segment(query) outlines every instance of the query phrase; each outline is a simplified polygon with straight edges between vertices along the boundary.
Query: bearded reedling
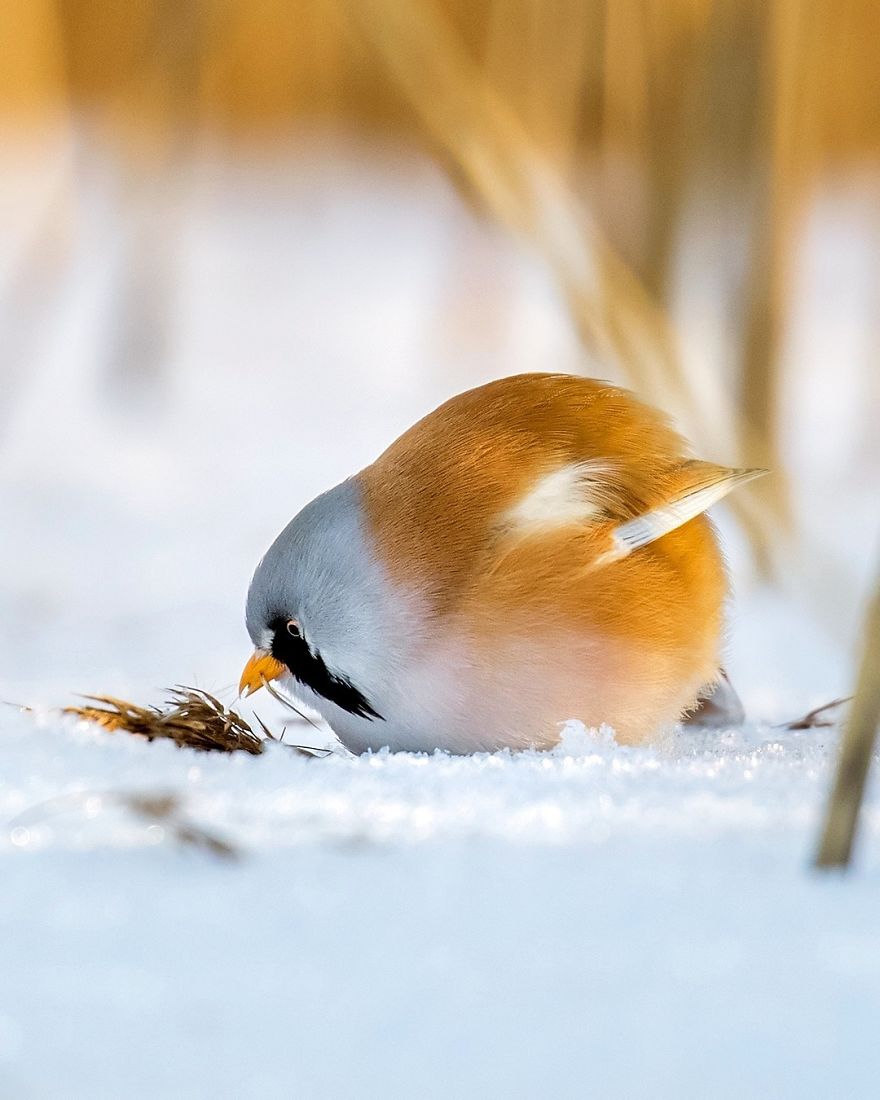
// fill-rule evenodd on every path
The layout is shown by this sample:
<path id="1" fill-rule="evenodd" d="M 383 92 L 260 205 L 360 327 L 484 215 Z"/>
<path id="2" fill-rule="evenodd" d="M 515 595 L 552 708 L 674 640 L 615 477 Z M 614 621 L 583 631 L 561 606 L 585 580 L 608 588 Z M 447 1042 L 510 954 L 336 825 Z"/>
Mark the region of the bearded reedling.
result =
<path id="1" fill-rule="evenodd" d="M 728 580 L 715 532 L 704 511 L 725 495 L 764 471 L 730 469 L 687 457 L 687 445 L 662 415 L 622 389 L 594 380 L 558 374 L 528 374 L 503 379 L 457 395 L 409 429 L 368 468 L 308 504 L 280 534 L 256 569 L 247 599 L 247 626 L 256 650 L 241 679 L 245 693 L 273 679 L 321 714 L 348 748 L 463 752 L 553 746 L 565 719 L 613 726 L 621 743 L 641 743 L 684 717 L 717 683 L 738 703 L 721 675 L 721 650 Z"/>

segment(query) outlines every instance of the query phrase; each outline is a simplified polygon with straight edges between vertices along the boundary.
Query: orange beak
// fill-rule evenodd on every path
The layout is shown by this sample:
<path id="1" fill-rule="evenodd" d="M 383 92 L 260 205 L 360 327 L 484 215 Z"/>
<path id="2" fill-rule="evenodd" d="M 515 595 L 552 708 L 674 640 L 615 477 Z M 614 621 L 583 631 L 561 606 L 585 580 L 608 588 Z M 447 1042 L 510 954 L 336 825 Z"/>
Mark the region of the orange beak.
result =
<path id="1" fill-rule="evenodd" d="M 246 696 L 257 691 L 268 682 L 277 679 L 286 673 L 286 666 L 264 651 L 256 650 L 247 663 L 242 674 L 239 687 L 239 694 Z"/>

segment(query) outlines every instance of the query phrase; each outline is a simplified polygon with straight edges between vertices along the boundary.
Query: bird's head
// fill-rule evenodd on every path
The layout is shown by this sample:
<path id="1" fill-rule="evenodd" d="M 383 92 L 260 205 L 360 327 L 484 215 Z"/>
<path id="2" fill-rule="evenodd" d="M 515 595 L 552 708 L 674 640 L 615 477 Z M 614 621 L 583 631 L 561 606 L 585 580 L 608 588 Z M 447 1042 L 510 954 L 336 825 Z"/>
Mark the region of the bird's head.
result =
<path id="1" fill-rule="evenodd" d="M 248 592 L 246 622 L 255 650 L 242 675 L 240 688 L 243 693 L 257 691 L 266 681 L 283 679 L 294 693 L 325 716 L 332 726 L 343 716 L 381 722 L 381 701 L 407 638 L 406 624 L 400 621 L 400 603 L 376 558 L 365 524 L 358 480 L 354 477 L 312 501 L 281 532 L 256 569 Z"/>

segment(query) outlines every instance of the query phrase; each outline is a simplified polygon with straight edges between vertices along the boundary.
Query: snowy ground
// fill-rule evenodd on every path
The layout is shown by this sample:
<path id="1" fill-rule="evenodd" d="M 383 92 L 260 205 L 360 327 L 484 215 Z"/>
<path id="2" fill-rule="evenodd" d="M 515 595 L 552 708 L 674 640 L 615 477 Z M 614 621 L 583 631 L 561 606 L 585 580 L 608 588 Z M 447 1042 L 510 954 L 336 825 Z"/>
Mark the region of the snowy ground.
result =
<path id="1" fill-rule="evenodd" d="M 372 459 L 393 436 L 451 392 L 515 370 L 582 368 L 575 340 L 541 268 L 498 233 L 475 222 L 429 166 L 381 170 L 335 148 L 263 174 L 221 169 L 208 157 L 187 166 L 170 206 L 177 227 L 153 258 L 163 295 L 160 372 L 135 384 L 116 362 L 121 336 L 112 323 L 131 307 L 119 290 L 169 196 L 136 197 L 139 217 L 122 217 L 117 178 L 97 170 L 81 186 L 84 213 L 59 276 L 29 311 L 6 285 L 4 327 L 13 351 L 0 412 L 0 698 L 38 706 L 37 716 L 0 709 L 0 1098 L 78 1097 L 871 1097 L 880 1069 L 874 1034 L 880 1002 L 880 803 L 872 788 L 856 875 L 821 879 L 806 870 L 836 748 L 836 730 L 787 733 L 771 725 L 846 691 L 856 607 L 878 532 L 870 485 L 849 484 L 840 542 L 815 516 L 839 495 L 847 462 L 877 472 L 855 401 L 836 396 L 840 423 L 813 437 L 798 498 L 846 587 L 834 591 L 839 620 L 750 581 L 747 554 L 727 525 L 738 600 L 731 626 L 730 671 L 755 720 L 725 734 L 680 733 L 671 743 L 633 751 L 572 729 L 556 753 L 464 758 L 399 756 L 305 760 L 280 745 L 260 758 L 205 756 L 98 730 L 49 713 L 81 690 L 149 700 L 174 682 L 199 683 L 229 699 L 249 647 L 241 618 L 249 573 L 275 533 L 307 499 Z M 32 155 L 31 171 L 46 192 L 70 184 L 64 144 Z M 178 817 L 231 843 L 238 857 L 228 861 L 174 839 Z M 825 340 L 802 368 L 818 377 L 828 331 L 854 324 L 844 300 L 824 304 Z M 128 796 L 178 797 L 174 820 L 151 820 L 124 807 Z M 28 218 L 9 219 L 17 249 L 26 253 Z M 39 207 L 41 189 L 34 185 L 16 197 Z M 813 345 L 799 329 L 798 354 Z M 34 170 L 55 164 L 57 180 Z"/>
<path id="2" fill-rule="evenodd" d="M 804 870 L 826 781 L 829 738 L 820 733 L 780 734 L 765 728 L 714 736 L 688 734 L 663 750 L 625 750 L 580 738 L 551 754 L 462 758 L 387 755 L 307 761 L 280 748 L 261 758 L 202 756 L 55 722 L 38 729 L 20 717 L 4 728 L 4 756 L 14 767 L 0 791 L 4 819 L 71 789 L 94 792 L 80 805 L 48 817 L 33 811 L 0 840 L 5 900 L 0 917 L 0 1094 L 5 1096 L 600 1097 L 873 1097 L 880 1065 L 874 1035 L 880 1002 L 878 807 L 873 803 L 867 863 L 852 880 L 819 879 Z M 180 792 L 188 819 L 237 844 L 241 856 L 232 863 L 179 847 L 159 825 L 144 822 L 100 797 L 106 791 Z"/>

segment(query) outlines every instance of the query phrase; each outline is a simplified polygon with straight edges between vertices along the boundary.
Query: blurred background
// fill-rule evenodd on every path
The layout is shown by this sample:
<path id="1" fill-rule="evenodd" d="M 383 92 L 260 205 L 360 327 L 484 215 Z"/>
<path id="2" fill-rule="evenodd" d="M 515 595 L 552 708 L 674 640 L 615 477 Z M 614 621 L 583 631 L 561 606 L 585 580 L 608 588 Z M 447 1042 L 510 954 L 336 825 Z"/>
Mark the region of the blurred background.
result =
<path id="1" fill-rule="evenodd" d="M 248 649 L 241 611 L 251 570 L 273 536 L 307 499 L 369 462 L 410 422 L 456 391 L 520 370 L 580 372 L 625 384 L 671 413 L 705 459 L 769 467 L 774 475 L 740 494 L 722 517 L 737 592 L 728 663 L 745 702 L 766 718 L 846 692 L 880 544 L 880 4 L 865 0 L 423 0 L 409 4 L 386 0 L 29 0 L 0 7 L 0 607 L 0 695 L 55 703 L 77 689 L 132 694 L 183 681 L 230 690 Z"/>

